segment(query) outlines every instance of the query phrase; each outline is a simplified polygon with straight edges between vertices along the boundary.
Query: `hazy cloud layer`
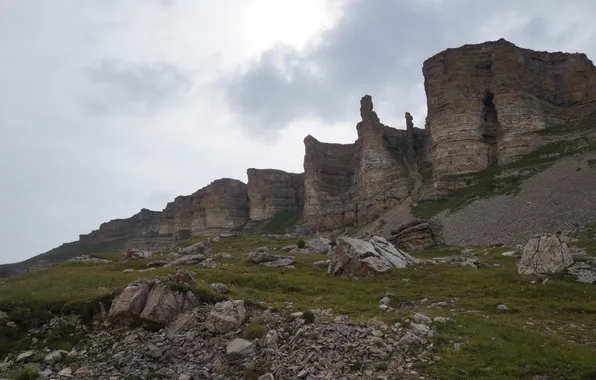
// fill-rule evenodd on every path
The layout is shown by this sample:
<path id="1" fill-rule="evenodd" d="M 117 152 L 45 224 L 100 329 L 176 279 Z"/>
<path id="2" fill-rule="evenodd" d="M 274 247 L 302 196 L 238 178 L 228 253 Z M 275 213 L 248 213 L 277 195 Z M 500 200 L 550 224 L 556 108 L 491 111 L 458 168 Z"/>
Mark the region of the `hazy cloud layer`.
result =
<path id="1" fill-rule="evenodd" d="M 266 134 L 305 114 L 320 117 L 326 122 L 344 120 L 346 116 L 354 113 L 359 98 L 367 93 L 384 106 L 389 114 L 379 113 L 382 119 L 398 120 L 399 125 L 403 124 L 402 115 L 407 110 L 419 117 L 421 127 L 425 111 L 421 106 L 425 103 L 421 68 L 424 60 L 444 49 L 461 45 L 505 38 L 520 46 L 541 50 L 583 51 L 594 57 L 596 49 L 587 36 L 595 36 L 595 28 L 590 20 L 596 15 L 596 3 L 588 0 L 567 2 L 535 0 L 522 1 L 510 0 L 496 2 L 455 0 L 445 1 L 355 0 L 350 2 L 345 11 L 345 16 L 338 25 L 321 36 L 323 42 L 301 51 L 282 45 L 267 51 L 244 72 L 237 75 L 229 85 L 229 98 L 234 108 L 242 112 L 252 132 Z"/>
<path id="2" fill-rule="evenodd" d="M 0 1 L 0 176 L 0 262 L 19 261 L 76 238 L 113 218 L 131 216 L 143 207 L 160 210 L 178 194 L 189 194 L 222 176 L 245 180 L 247 167 L 273 167 L 295 172 L 302 171 L 303 137 L 309 133 L 324 141 L 349 142 L 354 141 L 360 96 L 371 93 L 382 121 L 401 128 L 405 110 L 413 112 L 416 125 L 422 126 L 426 111 L 421 69 L 423 60 L 446 48 L 504 37 L 521 46 L 541 50 L 582 51 L 595 58 L 596 3 L 588 0 L 545 1 L 399 0 L 230 0 L 219 2 L 203 0 L 54 0 Z"/>

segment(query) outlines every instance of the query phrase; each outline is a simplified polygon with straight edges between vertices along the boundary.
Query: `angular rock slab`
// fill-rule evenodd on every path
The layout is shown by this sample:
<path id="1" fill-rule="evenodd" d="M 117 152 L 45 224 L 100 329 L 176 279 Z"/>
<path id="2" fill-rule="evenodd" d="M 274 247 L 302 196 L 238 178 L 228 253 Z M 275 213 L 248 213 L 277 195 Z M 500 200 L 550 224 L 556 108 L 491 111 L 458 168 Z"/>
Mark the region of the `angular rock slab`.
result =
<path id="1" fill-rule="evenodd" d="M 339 237 L 336 242 L 336 246 L 332 250 L 329 255 L 330 261 L 328 269 L 328 273 L 347 278 L 357 279 L 371 277 L 376 274 L 385 272 L 392 268 L 404 268 L 409 265 L 419 261 L 406 253 L 397 249 L 381 237 L 375 236 L 368 242 L 363 240 L 346 237 Z"/>
<path id="2" fill-rule="evenodd" d="M 522 256 L 518 265 L 518 273 L 523 274 L 544 274 L 561 272 L 566 268 L 573 264 L 574 260 L 566 244 L 562 242 L 558 235 L 550 235 L 546 236 L 534 237 L 528 241 L 524 247 Z"/>
<path id="3" fill-rule="evenodd" d="M 139 280 L 128 285 L 113 301 L 107 316 L 115 323 L 130 327 L 134 327 L 140 325 L 149 330 L 158 330 L 164 327 L 178 316 L 182 312 L 193 308 L 198 305 L 198 298 L 191 291 L 173 291 L 168 285 L 158 281 Z"/>
<path id="4" fill-rule="evenodd" d="M 217 303 L 210 312 L 205 322 L 205 326 L 211 333 L 224 334 L 234 330 L 241 326 L 246 316 L 246 309 L 242 300 L 233 300 L 231 301 L 225 301 Z"/>

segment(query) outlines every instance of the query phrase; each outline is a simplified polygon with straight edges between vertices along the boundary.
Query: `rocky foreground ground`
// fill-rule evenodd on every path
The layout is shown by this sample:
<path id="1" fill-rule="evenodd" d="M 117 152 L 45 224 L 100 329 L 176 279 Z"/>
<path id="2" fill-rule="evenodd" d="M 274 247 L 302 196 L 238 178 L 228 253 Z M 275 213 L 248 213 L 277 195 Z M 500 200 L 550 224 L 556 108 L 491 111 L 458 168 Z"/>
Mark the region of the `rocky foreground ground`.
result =
<path id="1" fill-rule="evenodd" d="M 592 283 L 596 273 L 593 246 L 595 228 L 587 228 L 571 237 L 559 234 L 537 236 L 520 247 L 437 247 L 410 255 L 378 236 L 365 241 L 342 236 L 334 241 L 315 239 L 306 242 L 293 238 L 237 236 L 190 242 L 176 252 L 138 253 L 128 263 L 113 255 L 82 257 L 38 274 L 12 278 L 0 284 L 0 320 L 1 378 L 22 379 L 171 379 L 175 380 L 204 379 L 426 379 L 477 378 L 580 379 L 592 377 L 596 350 L 596 322 L 591 317 L 596 296 Z M 52 306 L 52 319 L 32 318 L 41 312 L 32 308 L 68 292 L 70 298 L 90 297 L 85 309 L 63 304 L 61 311 Z M 97 297 L 98 285 L 110 286 Z"/>

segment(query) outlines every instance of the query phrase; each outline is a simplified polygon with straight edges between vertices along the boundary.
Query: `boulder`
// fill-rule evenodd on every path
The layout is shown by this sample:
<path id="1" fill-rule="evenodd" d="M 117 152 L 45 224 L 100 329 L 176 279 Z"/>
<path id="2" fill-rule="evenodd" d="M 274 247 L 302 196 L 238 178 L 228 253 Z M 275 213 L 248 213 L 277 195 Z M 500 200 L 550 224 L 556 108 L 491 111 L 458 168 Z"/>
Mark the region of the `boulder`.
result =
<path id="1" fill-rule="evenodd" d="M 365 241 L 348 237 L 339 237 L 335 245 L 329 254 L 330 258 L 328 273 L 338 276 L 355 279 L 365 278 L 373 276 L 379 273 L 383 273 L 392 268 L 403 268 L 407 265 L 418 262 L 416 259 L 390 245 L 384 238 L 376 236 L 369 241 Z"/>
<path id="2" fill-rule="evenodd" d="M 144 259 L 151 258 L 152 256 L 152 252 L 148 251 L 144 251 L 136 249 L 132 249 L 132 256 L 133 258 Z"/>
<path id="3" fill-rule="evenodd" d="M 211 252 L 211 243 L 209 240 L 205 240 L 203 241 L 202 241 L 187 247 L 180 250 L 181 253 L 186 254 L 206 254 L 210 252 Z"/>
<path id="4" fill-rule="evenodd" d="M 169 261 L 161 260 L 155 260 L 157 261 L 152 261 L 146 264 L 145 265 L 146 268 L 157 268 L 167 266 L 169 266 L 170 262 Z"/>
<path id="5" fill-rule="evenodd" d="M 224 252 L 220 253 L 217 253 L 213 255 L 213 259 L 214 258 L 231 259 L 232 257 L 233 256 L 229 253 Z"/>
<path id="6" fill-rule="evenodd" d="M 287 256 L 277 255 L 271 254 L 261 248 L 257 250 L 246 253 L 246 261 L 252 264 L 256 264 L 269 267 L 280 267 L 292 265 L 294 264 L 295 258 L 292 256 Z"/>
<path id="7" fill-rule="evenodd" d="M 2 311 L 0 311 L 0 322 L 4 322 L 9 320 L 10 319 L 7 313 Z"/>
<path id="8" fill-rule="evenodd" d="M 224 294 L 229 292 L 228 286 L 222 283 L 211 283 L 209 286 L 211 289 L 218 293 Z"/>
<path id="9" fill-rule="evenodd" d="M 573 264 L 573 259 L 566 244 L 560 241 L 558 234 L 534 237 L 529 240 L 523 249 L 522 256 L 518 265 L 518 273 L 523 274 L 541 274 L 562 272 L 561 271 Z"/>
<path id="10" fill-rule="evenodd" d="M 228 343 L 226 349 L 227 355 L 235 357 L 241 357 L 249 355 L 253 352 L 255 347 L 253 343 L 247 340 L 240 338 L 236 338 Z"/>
<path id="11" fill-rule="evenodd" d="M 402 225 L 391 232 L 390 241 L 400 248 L 412 251 L 416 251 L 440 244 L 444 242 L 442 235 L 442 227 L 440 223 L 435 221 L 429 221 L 420 219 L 416 219 Z"/>
<path id="12" fill-rule="evenodd" d="M 225 301 L 217 303 L 210 312 L 205 322 L 205 326 L 211 333 L 223 334 L 234 330 L 241 326 L 246 316 L 246 311 L 243 300 L 232 300 L 230 301 Z"/>
<path id="13" fill-rule="evenodd" d="M 114 299 L 107 315 L 113 323 L 130 327 L 134 327 L 140 325 L 149 330 L 158 330 L 164 327 L 173 320 L 182 312 L 192 308 L 198 305 L 198 298 L 192 292 L 184 290 L 172 290 L 170 286 L 158 280 L 139 280 L 130 284 Z"/>
<path id="14" fill-rule="evenodd" d="M 298 246 L 295 244 L 291 245 L 289 245 L 281 248 L 280 251 L 283 252 L 287 253 L 295 250 L 298 249 Z"/>
<path id="15" fill-rule="evenodd" d="M 108 317 L 113 321 L 119 324 L 130 326 L 137 326 L 140 322 L 139 318 L 145 306 L 149 292 L 154 285 L 154 281 L 140 280 L 130 284 L 114 299 L 108 313 Z"/>
<path id="16" fill-rule="evenodd" d="M 421 260 L 417 259 L 402 251 L 397 248 L 382 237 L 378 236 L 374 236 L 374 237 L 370 239 L 370 242 L 379 254 L 391 263 L 393 267 L 398 268 L 404 268 L 411 264 L 416 264 L 421 262 Z"/>
<path id="17" fill-rule="evenodd" d="M 330 261 L 331 260 L 327 260 L 323 261 L 319 261 L 313 262 L 313 268 L 327 269 L 329 265 Z"/>
<path id="18" fill-rule="evenodd" d="M 166 284 L 158 283 L 149 292 L 145 306 L 140 316 L 141 323 L 146 330 L 156 331 L 163 328 L 176 318 L 182 312 L 198 305 L 198 298 L 191 291 L 174 291 Z"/>
<path id="19" fill-rule="evenodd" d="M 170 339 L 179 334 L 186 331 L 190 328 L 196 325 L 199 321 L 198 308 L 187 310 L 178 315 L 171 323 L 169 323 L 165 331 L 166 336 Z"/>
<path id="20" fill-rule="evenodd" d="M 593 259 L 587 262 L 578 262 L 567 268 L 567 272 L 576 278 L 580 282 L 588 284 L 596 284 L 596 259 Z"/>
<path id="21" fill-rule="evenodd" d="M 193 255 L 185 255 L 178 258 L 170 262 L 167 266 L 188 265 L 195 265 L 201 262 L 207 258 L 202 254 L 195 254 Z"/>
<path id="22" fill-rule="evenodd" d="M 306 243 L 306 247 L 311 253 L 322 254 L 327 254 L 331 249 L 331 240 L 327 238 L 323 237 L 319 237 L 308 240 Z"/>
<path id="23" fill-rule="evenodd" d="M 198 267 L 202 268 L 206 268 L 211 269 L 216 268 L 217 264 L 216 263 L 213 259 L 209 258 L 207 258 L 207 259 L 197 264 Z"/>

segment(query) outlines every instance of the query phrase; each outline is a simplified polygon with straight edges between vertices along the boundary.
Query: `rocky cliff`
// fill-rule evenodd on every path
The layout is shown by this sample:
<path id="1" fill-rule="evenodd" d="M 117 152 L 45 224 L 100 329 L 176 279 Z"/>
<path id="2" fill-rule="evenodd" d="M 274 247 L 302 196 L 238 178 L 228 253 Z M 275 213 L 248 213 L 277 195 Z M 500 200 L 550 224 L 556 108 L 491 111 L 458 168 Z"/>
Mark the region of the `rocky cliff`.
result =
<path id="1" fill-rule="evenodd" d="M 413 127 L 411 115 L 406 113 L 407 130 L 399 130 L 383 125 L 373 108 L 372 98 L 367 94 L 361 100 L 361 122 L 357 123 L 358 139 L 354 144 L 337 144 L 321 143 L 310 135 L 305 138 L 304 180 L 305 188 L 304 211 L 304 228 L 306 232 L 325 231 L 341 231 L 344 227 L 360 225 L 371 221 L 385 211 L 395 206 L 410 194 L 415 185 L 417 173 L 413 170 L 417 159 L 423 158 L 425 150 L 425 131 Z"/>
<path id="2" fill-rule="evenodd" d="M 591 61 L 584 54 L 550 53 L 522 49 L 507 41 L 501 40 L 448 49 L 426 60 L 423 65 L 423 70 L 428 112 L 426 128 L 429 132 L 430 157 L 435 178 L 481 171 L 492 165 L 502 165 L 507 164 L 551 141 L 574 136 L 592 127 L 591 121 L 596 120 L 596 70 Z"/>
<path id="3" fill-rule="evenodd" d="M 264 220 L 272 217 L 279 212 L 287 211 L 302 210 L 304 194 L 304 181 L 303 174 L 288 173 L 280 170 L 270 169 L 257 169 L 251 168 L 247 170 L 248 180 L 248 195 L 251 220 Z"/>
<path id="4" fill-rule="evenodd" d="M 219 230 L 246 229 L 263 220 L 278 224 L 274 217 L 283 212 L 302 211 L 304 233 L 342 233 L 349 227 L 362 227 L 375 220 L 381 227 L 388 219 L 378 219 L 397 206 L 409 210 L 409 200 L 421 203 L 450 195 L 448 190 L 475 185 L 474 174 L 492 167 L 500 168 L 550 142 L 572 139 L 596 131 L 596 68 L 584 54 L 550 53 L 522 49 L 502 39 L 443 51 L 425 61 L 422 68 L 428 112 L 424 129 L 415 128 L 410 114 L 405 112 L 406 129 L 395 129 L 381 123 L 369 95 L 362 97 L 360 107 L 361 120 L 357 125 L 358 139 L 352 144 L 322 143 L 310 135 L 305 138 L 304 174 L 293 174 L 271 169 L 248 169 L 248 185 L 233 179 L 220 179 L 191 195 L 178 197 L 161 212 L 143 210 L 129 219 L 118 219 L 102 224 L 98 230 L 80 237 L 80 243 L 98 243 L 118 239 L 190 236 Z M 389 221 L 398 225 L 411 219 L 411 214 L 399 211 L 399 219 Z"/>
<path id="5" fill-rule="evenodd" d="M 100 228 L 87 235 L 80 235 L 79 242 L 84 243 L 98 243 L 121 238 L 142 237 L 170 237 L 181 233 L 190 236 L 216 230 L 228 230 L 241 226 L 249 219 L 248 194 L 248 186 L 242 182 L 237 180 L 224 178 L 215 181 L 191 195 L 178 197 L 172 202 L 168 203 L 165 209 L 161 212 L 144 209 L 136 215 L 126 219 L 117 219 L 101 224 Z"/>

